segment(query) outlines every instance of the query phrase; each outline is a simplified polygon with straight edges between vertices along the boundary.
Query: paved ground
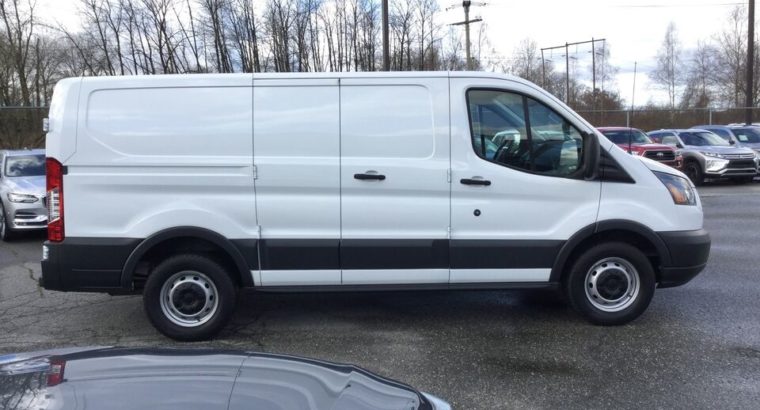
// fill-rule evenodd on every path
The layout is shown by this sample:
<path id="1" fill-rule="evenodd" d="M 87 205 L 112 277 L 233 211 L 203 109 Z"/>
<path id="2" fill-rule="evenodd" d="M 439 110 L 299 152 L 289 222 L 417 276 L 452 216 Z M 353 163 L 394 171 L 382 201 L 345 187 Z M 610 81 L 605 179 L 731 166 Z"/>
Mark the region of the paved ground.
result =
<path id="1" fill-rule="evenodd" d="M 760 253 L 757 245 L 760 229 L 760 183 L 749 186 L 716 185 L 701 189 L 706 213 L 706 225 L 713 237 L 712 255 L 707 270 L 686 286 L 658 291 L 648 311 L 633 324 L 612 329 L 589 325 L 565 306 L 542 294 L 514 292 L 439 292 L 275 295 L 248 293 L 243 296 L 234 323 L 214 342 L 202 344 L 300 355 L 356 364 L 439 395 L 461 409 L 527 408 L 757 408 L 760 401 Z M 46 292 L 37 287 L 41 236 L 34 234 L 0 246 L 0 353 L 76 345 L 164 346 L 177 344 L 159 335 L 146 320 L 139 297 L 112 297 L 105 295 Z"/>

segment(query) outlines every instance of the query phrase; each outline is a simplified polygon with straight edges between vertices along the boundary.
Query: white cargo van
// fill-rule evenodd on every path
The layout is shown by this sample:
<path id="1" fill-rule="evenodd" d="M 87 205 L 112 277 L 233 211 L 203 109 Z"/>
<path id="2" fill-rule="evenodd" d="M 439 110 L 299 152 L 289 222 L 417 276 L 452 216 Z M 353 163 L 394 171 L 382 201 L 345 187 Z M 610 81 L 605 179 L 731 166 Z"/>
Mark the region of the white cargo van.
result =
<path id="1" fill-rule="evenodd" d="M 254 74 L 76 78 L 59 81 L 53 96 L 46 144 L 50 235 L 43 249 L 43 286 L 53 290 L 143 294 L 146 314 L 159 331 L 178 340 L 208 339 L 223 327 L 233 312 L 238 288 L 253 288 L 263 291 L 333 291 L 352 290 L 554 288 L 564 290 L 575 308 L 594 323 L 608 325 L 627 323 L 645 311 L 656 288 L 685 284 L 705 267 L 710 247 L 699 198 L 692 184 L 677 170 L 625 153 L 558 100 L 528 81 L 491 73 L 426 73 Z"/>

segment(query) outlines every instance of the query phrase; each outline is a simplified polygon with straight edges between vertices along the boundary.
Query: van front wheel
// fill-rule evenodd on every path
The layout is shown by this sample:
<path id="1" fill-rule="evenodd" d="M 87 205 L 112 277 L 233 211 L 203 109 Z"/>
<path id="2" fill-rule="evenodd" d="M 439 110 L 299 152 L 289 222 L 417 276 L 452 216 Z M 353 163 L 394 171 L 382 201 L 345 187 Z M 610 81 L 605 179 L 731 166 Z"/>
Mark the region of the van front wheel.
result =
<path id="1" fill-rule="evenodd" d="M 230 275 L 223 267 L 211 259 L 199 255 L 183 254 L 173 256 L 158 264 L 148 277 L 143 294 L 144 309 L 153 326 L 165 335 L 175 340 L 188 341 L 206 340 L 212 337 L 223 328 L 232 316 L 235 308 L 237 292 Z"/>
<path id="2" fill-rule="evenodd" d="M 653 296 L 656 283 L 655 275 L 650 262 L 640 250 L 625 243 L 613 242 L 593 246 L 576 259 L 565 282 L 565 289 L 573 307 L 592 323 L 600 325 L 622 325 L 634 320 L 646 310 Z"/>

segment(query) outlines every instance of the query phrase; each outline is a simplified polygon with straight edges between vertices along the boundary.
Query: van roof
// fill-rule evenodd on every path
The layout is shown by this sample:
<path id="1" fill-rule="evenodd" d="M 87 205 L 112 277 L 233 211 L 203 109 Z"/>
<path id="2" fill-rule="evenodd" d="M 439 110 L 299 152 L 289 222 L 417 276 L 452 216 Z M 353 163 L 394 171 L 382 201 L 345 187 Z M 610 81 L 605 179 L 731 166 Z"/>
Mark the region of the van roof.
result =
<path id="1" fill-rule="evenodd" d="M 506 80 L 527 84 L 533 84 L 519 77 L 506 74 L 491 72 L 467 71 L 392 71 L 388 72 L 376 71 L 374 72 L 309 72 L 287 73 L 259 72 L 253 73 L 254 79 L 280 79 L 284 78 L 301 79 L 361 78 L 486 78 Z M 175 74 L 153 75 L 123 76 L 111 76 L 81 77 L 84 83 L 121 81 L 135 79 L 151 81 L 186 79 L 192 77 L 201 81 L 220 79 L 229 79 L 235 77 L 247 77 L 252 73 L 215 74 Z"/>

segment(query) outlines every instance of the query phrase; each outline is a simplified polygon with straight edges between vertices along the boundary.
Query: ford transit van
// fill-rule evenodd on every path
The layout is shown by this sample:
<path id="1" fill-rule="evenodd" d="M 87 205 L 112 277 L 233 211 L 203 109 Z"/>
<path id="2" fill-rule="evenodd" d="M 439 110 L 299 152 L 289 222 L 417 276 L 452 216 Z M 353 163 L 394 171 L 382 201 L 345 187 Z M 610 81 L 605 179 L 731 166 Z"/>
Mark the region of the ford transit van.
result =
<path id="1" fill-rule="evenodd" d="M 50 290 L 143 294 L 145 312 L 158 331 L 178 340 L 208 339 L 218 332 L 231 317 L 240 288 L 264 291 L 344 291 L 420 289 L 556 289 L 565 292 L 573 307 L 594 324 L 619 325 L 635 319 L 647 308 L 655 289 L 685 284 L 705 267 L 710 245 L 699 198 L 693 184 L 678 170 L 623 151 L 553 96 L 528 81 L 492 73 L 448 72 L 390 73 L 255 74 L 72 78 L 59 81 L 54 91 L 46 139 L 48 239 L 43 246 L 42 285 Z"/>

